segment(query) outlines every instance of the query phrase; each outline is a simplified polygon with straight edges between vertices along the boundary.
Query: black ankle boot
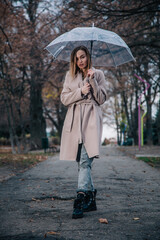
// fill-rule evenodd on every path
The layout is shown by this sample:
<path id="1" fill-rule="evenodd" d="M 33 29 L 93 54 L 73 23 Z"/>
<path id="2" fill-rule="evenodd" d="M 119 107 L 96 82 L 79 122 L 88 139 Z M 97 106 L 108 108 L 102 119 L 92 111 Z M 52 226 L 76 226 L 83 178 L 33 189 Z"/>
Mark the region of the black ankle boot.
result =
<path id="1" fill-rule="evenodd" d="M 83 209 L 85 194 L 83 193 L 79 193 L 78 192 L 77 197 L 74 201 L 74 205 L 73 208 L 74 206 L 72 217 L 73 219 L 82 218 L 83 216 Z"/>
<path id="2" fill-rule="evenodd" d="M 96 201 L 96 196 L 97 190 L 95 189 L 94 191 L 90 191 L 86 192 L 86 195 L 84 200 L 86 201 L 84 201 L 83 210 L 85 212 L 93 211 L 97 210 Z"/>

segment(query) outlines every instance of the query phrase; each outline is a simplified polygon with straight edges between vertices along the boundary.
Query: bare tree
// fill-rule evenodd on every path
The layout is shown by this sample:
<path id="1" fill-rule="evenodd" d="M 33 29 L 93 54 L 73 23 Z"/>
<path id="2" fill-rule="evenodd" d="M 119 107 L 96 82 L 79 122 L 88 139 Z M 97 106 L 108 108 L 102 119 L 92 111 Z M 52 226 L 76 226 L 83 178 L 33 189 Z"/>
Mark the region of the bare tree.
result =
<path id="1" fill-rule="evenodd" d="M 47 5 L 42 7 L 42 12 L 40 6 L 45 1 L 27 1 L 4 1 L 1 5 L 1 40 L 0 38 L 1 43 L 0 54 L 2 78 L 1 91 L 4 97 L 0 99 L 6 104 L 8 116 L 8 121 L 10 132 L 10 136 L 12 136 L 12 143 L 20 139 L 17 136 L 17 125 L 19 125 L 21 129 L 21 136 L 24 140 L 25 132 L 25 123 L 28 118 L 29 131 L 31 134 L 31 141 L 32 147 L 41 147 L 41 138 L 46 136 L 46 126 L 45 119 L 43 115 L 43 108 L 42 91 L 44 83 L 48 80 L 49 75 L 47 75 L 52 64 L 53 59 L 49 58 L 44 48 L 55 34 L 57 34 L 54 28 L 54 24 L 55 16 L 47 12 Z"/>

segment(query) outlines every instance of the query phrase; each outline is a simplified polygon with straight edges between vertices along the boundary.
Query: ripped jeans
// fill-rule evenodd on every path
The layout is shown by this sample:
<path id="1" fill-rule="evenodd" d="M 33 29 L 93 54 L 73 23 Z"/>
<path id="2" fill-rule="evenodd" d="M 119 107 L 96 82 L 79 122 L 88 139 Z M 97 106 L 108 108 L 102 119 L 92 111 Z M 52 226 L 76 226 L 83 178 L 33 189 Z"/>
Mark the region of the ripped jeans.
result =
<path id="1" fill-rule="evenodd" d="M 78 155 L 77 153 L 78 170 L 78 187 L 77 192 L 84 191 L 82 192 L 90 191 L 94 191 L 94 187 L 91 175 L 91 170 L 92 166 L 93 158 L 89 158 L 85 148 L 83 144 L 79 144 Z"/>

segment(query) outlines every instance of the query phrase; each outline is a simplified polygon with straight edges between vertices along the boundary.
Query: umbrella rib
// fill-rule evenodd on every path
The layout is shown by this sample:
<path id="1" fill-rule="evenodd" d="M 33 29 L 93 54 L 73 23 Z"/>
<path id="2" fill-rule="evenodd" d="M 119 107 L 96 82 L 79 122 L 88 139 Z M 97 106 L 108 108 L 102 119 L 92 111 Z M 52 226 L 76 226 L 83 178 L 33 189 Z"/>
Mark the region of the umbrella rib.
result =
<path id="1" fill-rule="evenodd" d="M 108 43 L 106 43 L 110 53 L 112 57 L 114 63 L 117 68 L 117 66 L 115 62 L 114 58 L 111 51 L 110 50 L 109 45 L 108 47 Z"/>
<path id="2" fill-rule="evenodd" d="M 62 50 L 63 50 L 64 46 L 62 46 L 54 53 L 55 57 L 55 58 L 59 55 Z"/>

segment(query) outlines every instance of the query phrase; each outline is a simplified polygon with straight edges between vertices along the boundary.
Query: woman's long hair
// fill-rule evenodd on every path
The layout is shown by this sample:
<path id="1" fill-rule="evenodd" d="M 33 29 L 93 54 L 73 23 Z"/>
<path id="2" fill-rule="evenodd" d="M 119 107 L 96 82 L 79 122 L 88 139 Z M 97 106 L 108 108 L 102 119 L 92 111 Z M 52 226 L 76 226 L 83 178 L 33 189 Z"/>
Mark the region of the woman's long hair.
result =
<path id="1" fill-rule="evenodd" d="M 88 50 L 85 46 L 79 46 L 77 47 L 72 51 L 70 61 L 70 73 L 73 79 L 74 78 L 75 78 L 78 72 L 82 72 L 81 71 L 77 65 L 77 58 L 76 58 L 77 56 L 76 55 L 79 50 L 83 50 L 86 54 L 87 58 L 87 62 L 86 73 L 87 71 L 87 70 L 91 68 L 92 64 L 91 63 L 91 58 L 90 54 Z"/>

